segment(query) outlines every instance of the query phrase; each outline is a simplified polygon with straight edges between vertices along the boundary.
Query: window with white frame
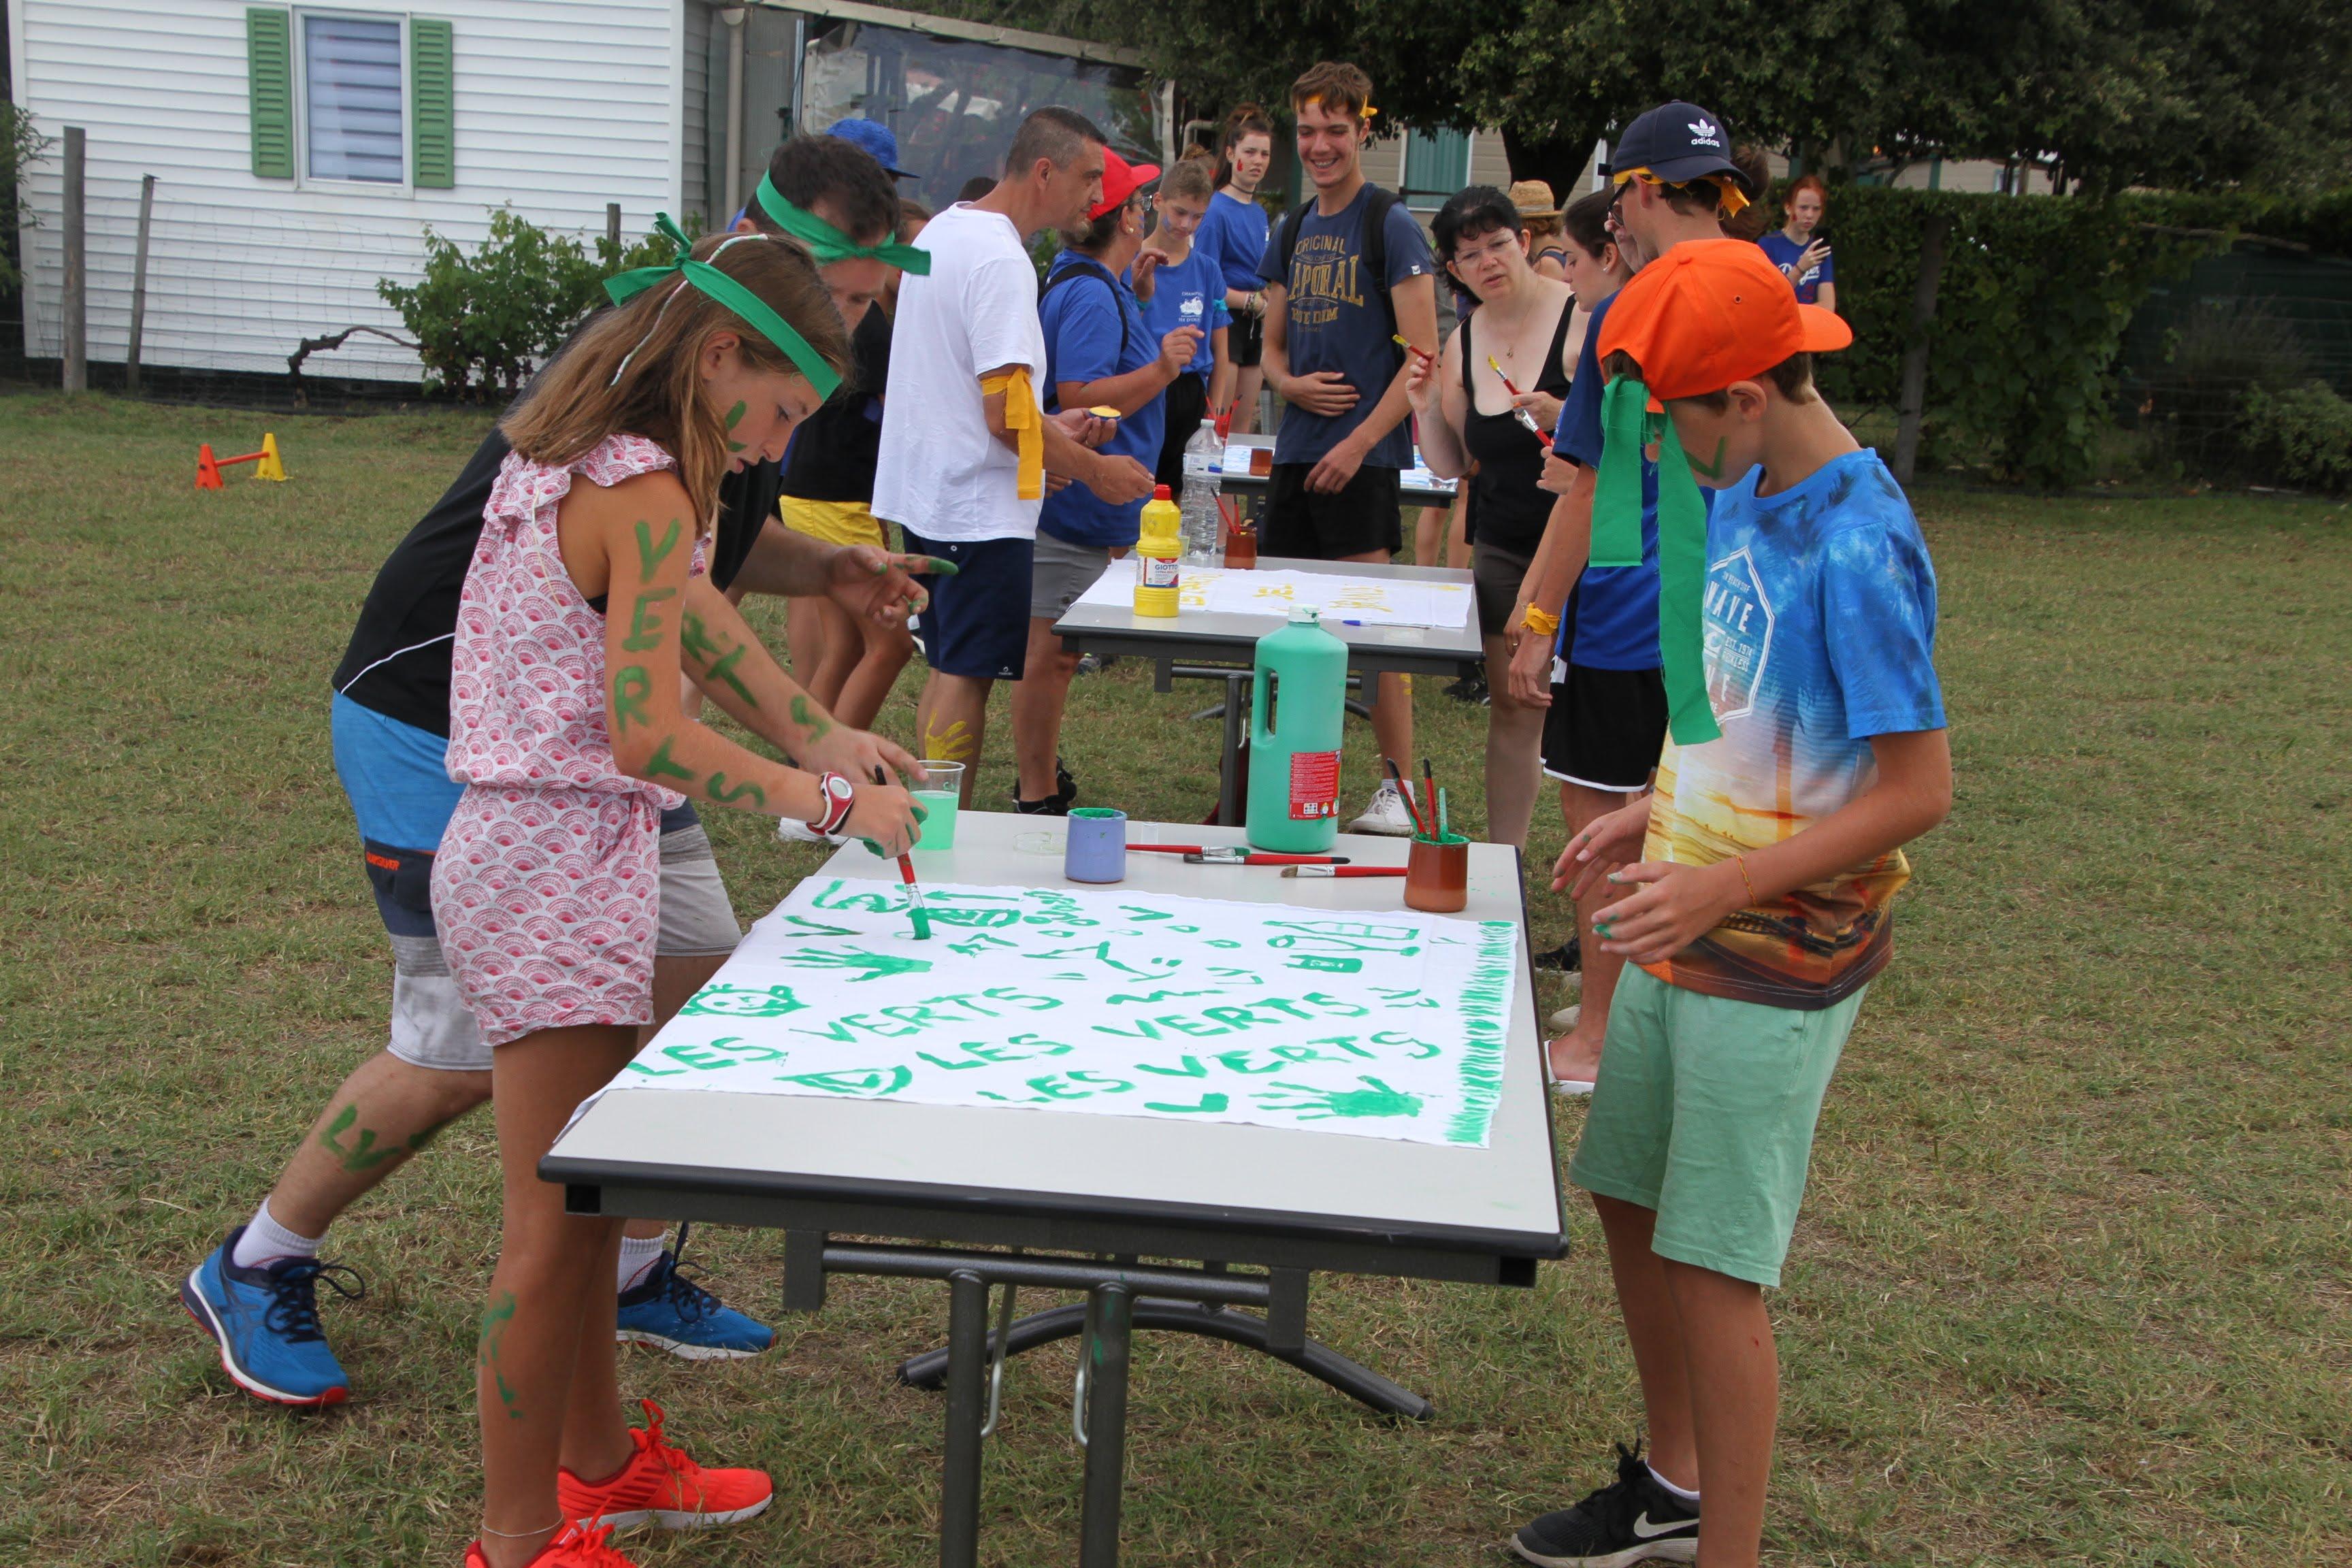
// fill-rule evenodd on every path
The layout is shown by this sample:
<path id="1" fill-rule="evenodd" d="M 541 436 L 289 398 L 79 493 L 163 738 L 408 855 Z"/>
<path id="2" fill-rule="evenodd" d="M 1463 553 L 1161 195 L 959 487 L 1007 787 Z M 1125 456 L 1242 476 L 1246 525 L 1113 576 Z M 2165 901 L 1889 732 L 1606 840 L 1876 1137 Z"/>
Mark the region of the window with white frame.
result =
<path id="1" fill-rule="evenodd" d="M 298 12 L 305 174 L 313 179 L 399 185 L 406 181 L 404 25 L 401 17 L 336 13 Z"/>

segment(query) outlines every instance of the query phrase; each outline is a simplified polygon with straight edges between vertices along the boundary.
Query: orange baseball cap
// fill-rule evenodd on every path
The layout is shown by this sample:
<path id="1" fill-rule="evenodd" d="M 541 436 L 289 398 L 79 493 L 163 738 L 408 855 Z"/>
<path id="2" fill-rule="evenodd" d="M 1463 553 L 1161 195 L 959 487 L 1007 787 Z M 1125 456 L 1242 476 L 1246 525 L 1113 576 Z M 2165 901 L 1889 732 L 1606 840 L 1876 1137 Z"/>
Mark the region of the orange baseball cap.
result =
<path id="1" fill-rule="evenodd" d="M 1639 363 L 1651 395 L 1649 407 L 1660 412 L 1664 401 L 1719 391 L 1735 382 L 1754 379 L 1796 353 L 1843 350 L 1853 341 L 1851 326 L 1832 310 L 1798 303 L 1793 288 L 1754 242 L 1726 238 L 1680 243 L 1640 270 L 1619 292 L 1609 309 L 1598 349 L 1601 356 L 1622 351 Z"/>
<path id="2" fill-rule="evenodd" d="M 1130 164 L 1116 151 L 1106 149 L 1103 197 L 1088 211 L 1089 221 L 1098 219 L 1124 205 L 1137 191 L 1159 178 L 1161 172 L 1157 164 Z"/>

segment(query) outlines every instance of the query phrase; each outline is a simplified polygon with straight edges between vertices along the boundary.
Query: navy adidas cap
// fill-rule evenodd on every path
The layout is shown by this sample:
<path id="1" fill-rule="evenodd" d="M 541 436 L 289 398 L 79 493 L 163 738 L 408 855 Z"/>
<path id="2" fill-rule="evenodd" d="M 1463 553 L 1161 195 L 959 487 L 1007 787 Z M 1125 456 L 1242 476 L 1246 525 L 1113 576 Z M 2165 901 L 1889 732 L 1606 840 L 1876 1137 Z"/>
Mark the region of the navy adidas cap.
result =
<path id="1" fill-rule="evenodd" d="M 1610 163 L 1600 171 L 1607 176 L 1624 170 L 1647 169 L 1661 181 L 1675 184 L 1710 176 L 1727 175 L 1752 197 L 1759 194 L 1749 188 L 1748 176 L 1730 160 L 1731 133 L 1722 120 L 1695 104 L 1676 100 L 1645 111 L 1627 126 L 1612 149 Z"/>

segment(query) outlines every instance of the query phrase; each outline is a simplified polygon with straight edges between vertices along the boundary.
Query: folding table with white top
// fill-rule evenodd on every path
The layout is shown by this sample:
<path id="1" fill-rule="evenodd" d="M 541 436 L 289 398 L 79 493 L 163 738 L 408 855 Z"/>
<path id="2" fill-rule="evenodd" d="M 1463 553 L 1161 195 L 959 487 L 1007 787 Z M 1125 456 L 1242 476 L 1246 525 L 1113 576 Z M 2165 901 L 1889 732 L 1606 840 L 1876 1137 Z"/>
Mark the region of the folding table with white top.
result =
<path id="1" fill-rule="evenodd" d="M 1392 1415 L 1426 1416 L 1426 1401 L 1307 1339 L 1308 1278 L 1318 1270 L 1530 1287 L 1539 1260 L 1565 1256 L 1567 1245 L 1527 949 L 1518 854 L 1508 846 L 1471 845 L 1465 920 L 1510 943 L 1499 966 L 1511 982 L 1499 1079 L 1481 1146 L 1452 1146 L 1333 1131 L 999 1105 L 958 1105 L 633 1086 L 626 1073 L 577 1116 L 539 1167 L 575 1213 L 740 1224 L 783 1230 L 785 1310 L 818 1310 L 831 1273 L 945 1279 L 951 1298 L 948 1346 L 909 1362 L 901 1375 L 948 1390 L 940 1558 L 945 1568 L 976 1563 L 981 1454 L 1005 1355 L 1072 1331 L 1083 1333 L 1079 1407 L 1086 1444 L 1081 1564 L 1108 1568 L 1117 1561 L 1130 1336 L 1136 1328 L 1205 1334 L 1264 1350 Z M 1176 856 L 1130 852 L 1118 891 L 1282 907 L 1280 917 L 1399 910 L 1402 880 L 1286 879 L 1271 868 L 1187 864 Z M 925 884 L 1064 889 L 1059 828 L 1032 817 L 965 811 L 952 848 L 915 857 Z M 898 867 L 852 844 L 816 876 L 897 891 Z M 1129 840 L 1241 845 L 1238 829 L 1129 823 Z M 1086 1289 L 1087 1302 L 1012 1322 L 1014 1289 Z M 1408 847 L 1397 839 L 1341 836 L 1337 851 L 1362 866 L 1402 865 Z M 743 1048 L 787 1042 L 786 1018 L 727 1017 Z M 740 950 L 711 984 L 757 967 Z M 1005 1286 L 994 1333 L 989 1327 L 991 1289 Z M 834 1241 L 834 1236 L 905 1237 L 905 1244 Z M 915 994 L 885 979 L 877 1000 Z"/>

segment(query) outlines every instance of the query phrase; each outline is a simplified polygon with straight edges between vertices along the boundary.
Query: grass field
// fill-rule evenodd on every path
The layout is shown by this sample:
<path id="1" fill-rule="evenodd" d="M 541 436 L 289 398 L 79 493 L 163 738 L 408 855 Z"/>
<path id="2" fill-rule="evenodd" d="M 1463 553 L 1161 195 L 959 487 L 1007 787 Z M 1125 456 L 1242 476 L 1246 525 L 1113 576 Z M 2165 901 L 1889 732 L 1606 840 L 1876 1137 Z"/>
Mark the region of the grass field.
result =
<path id="1" fill-rule="evenodd" d="M 1785 1563 L 2352 1563 L 2352 526 L 2344 509 L 2275 499 L 2049 500 L 1930 489 L 1919 506 L 1942 574 L 1942 668 L 1959 771 L 1952 820 L 1916 847 L 1895 965 L 1874 989 L 1827 1109 L 1787 1286 L 1775 1299 L 1787 1387 L 1767 1548 Z M 383 1040 L 390 965 L 329 762 L 325 683 L 375 565 L 473 447 L 480 417 L 298 418 L 0 395 L 0 678 L 16 695 L 0 847 L 0 1562 L 52 1565 L 455 1563 L 475 1520 L 472 1327 L 497 1237 L 490 1128 L 465 1123 L 345 1220 L 329 1247 L 373 1281 L 366 1300 L 326 1309 L 355 1400 L 314 1415 L 269 1410 L 233 1390 L 173 1299 L 176 1279 L 251 1207 L 331 1086 Z M 1590 1211 L 1570 1203 L 1578 1252 L 1526 1292 L 1322 1279 L 1311 1330 L 1436 1400 L 1429 1426 L 1389 1426 L 1279 1367 L 1210 1343 L 1145 1342 L 1137 1355 L 1126 1546 L 1133 1564 L 1494 1564 L 1506 1530 L 1596 1485 L 1637 1411 Z M 917 1564 L 933 1561 L 940 1404 L 892 1382 L 897 1360 L 942 1335 L 944 1291 L 851 1279 L 759 1362 L 705 1368 L 634 1353 L 623 1384 L 660 1399 L 701 1457 L 771 1468 L 779 1504 L 741 1531 L 637 1544 L 647 1564 Z M 984 1560 L 1011 1567 L 1074 1558 L 1078 1487 L 1066 1345 L 1017 1363 L 985 1468 Z M 1130 665 L 1076 687 L 1066 749 L 1091 797 L 1158 817 L 1199 814 L 1214 736 Z M 760 820 L 708 814 L 740 914 L 764 911 L 818 858 L 778 845 Z M 715 1231 L 696 1250 L 736 1303 L 773 1309 L 782 1238 Z M 268 424 L 294 480 L 191 491 L 195 443 L 248 450 Z M 1475 777 L 1480 716 L 1423 687 L 1427 746 L 1459 780 Z M 981 789 L 1006 789 L 1009 734 L 998 724 Z M 1537 944 L 1565 935 L 1562 906 L 1538 900 Z M 1548 863 L 1562 834 L 1547 807 L 1530 863 Z M 1357 746 L 1346 798 L 1370 783 Z"/>

